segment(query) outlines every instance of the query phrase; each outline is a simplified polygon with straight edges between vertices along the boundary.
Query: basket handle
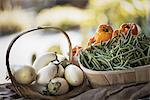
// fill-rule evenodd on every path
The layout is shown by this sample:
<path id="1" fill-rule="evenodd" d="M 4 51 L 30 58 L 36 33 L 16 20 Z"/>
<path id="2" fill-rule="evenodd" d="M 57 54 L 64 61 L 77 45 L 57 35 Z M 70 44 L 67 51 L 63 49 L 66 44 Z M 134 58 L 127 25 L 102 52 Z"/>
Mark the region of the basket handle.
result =
<path id="1" fill-rule="evenodd" d="M 12 85 L 14 81 L 15 81 L 10 69 L 10 65 L 9 60 L 10 52 L 12 47 L 16 41 L 17 39 L 26 34 L 37 30 L 50 29 L 54 29 L 59 31 L 64 34 L 66 38 L 69 45 L 69 61 L 72 62 L 72 45 L 69 37 L 66 32 L 62 29 L 57 27 L 53 27 L 45 26 L 43 27 L 39 27 L 26 31 L 21 33 L 14 38 L 10 43 L 7 49 L 6 56 L 6 64 L 8 73 L 12 83 Z"/>

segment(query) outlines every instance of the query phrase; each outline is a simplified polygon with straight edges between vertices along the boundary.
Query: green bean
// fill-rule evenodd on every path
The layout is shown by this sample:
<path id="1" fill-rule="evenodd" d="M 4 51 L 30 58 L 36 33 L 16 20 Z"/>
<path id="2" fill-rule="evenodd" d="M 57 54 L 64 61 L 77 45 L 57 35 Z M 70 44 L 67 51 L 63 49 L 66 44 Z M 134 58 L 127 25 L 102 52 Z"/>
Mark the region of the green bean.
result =
<path id="1" fill-rule="evenodd" d="M 107 59 L 111 59 L 111 57 L 107 55 L 102 55 L 98 53 L 96 53 L 95 58 L 97 58 L 101 57 Z"/>
<path id="2" fill-rule="evenodd" d="M 146 56 L 132 61 L 131 62 L 131 63 L 135 63 L 142 60 L 149 58 L 150 58 L 150 56 Z"/>
<path id="3" fill-rule="evenodd" d="M 126 66 L 130 59 L 130 56 L 121 67 L 122 67 L 122 68 Z"/>
<path id="4" fill-rule="evenodd" d="M 96 60 L 98 60 L 99 61 L 108 66 L 110 66 L 106 63 L 108 62 L 104 60 L 105 59 L 100 58 Z"/>
<path id="5" fill-rule="evenodd" d="M 148 47 L 147 56 L 150 56 L 150 46 Z M 147 62 L 150 62 L 149 58 L 147 58 Z"/>
<path id="6" fill-rule="evenodd" d="M 126 58 L 128 58 L 132 57 L 133 54 L 137 52 L 132 53 L 134 52 L 130 52 L 127 56 L 124 57 Z"/>
<path id="7" fill-rule="evenodd" d="M 84 62 L 86 66 L 90 69 L 91 68 L 87 62 L 85 58 L 82 53 L 82 51 L 80 54 L 83 59 Z"/>
<path id="8" fill-rule="evenodd" d="M 121 54 L 116 56 L 111 59 L 112 60 L 120 56 L 122 56 L 134 51 L 138 49 L 135 48 L 131 50 Z"/>
<path id="9" fill-rule="evenodd" d="M 111 53 L 116 52 L 117 49 L 119 49 L 120 45 L 115 46 L 117 47 L 111 49 L 110 51 Z"/>
<path id="10" fill-rule="evenodd" d="M 137 52 L 138 51 L 143 55 L 141 56 L 145 56 L 146 55 L 142 52 L 145 51 L 139 47 L 135 47 L 137 48 Z"/>
<path id="11" fill-rule="evenodd" d="M 126 45 L 130 44 L 132 39 L 133 39 L 133 36 L 131 35 L 127 43 L 128 44 L 124 44 Z"/>
<path id="12" fill-rule="evenodd" d="M 128 35 L 121 34 L 121 36 L 115 37 L 111 40 L 106 43 L 102 43 L 97 46 L 92 45 L 92 46 L 87 49 L 89 50 L 83 50 L 85 51 L 81 52 L 80 57 L 81 63 L 87 67 L 87 68 L 95 70 L 119 70 L 130 69 L 130 68 L 146 64 L 150 64 L 150 39 L 149 37 L 140 35 L 141 36 L 132 36 L 131 31 L 130 29 L 127 34 Z"/>
<path id="13" fill-rule="evenodd" d="M 131 33 L 131 29 L 129 29 L 126 36 L 125 37 L 126 41 L 127 40 L 132 36 Z"/>
<path id="14" fill-rule="evenodd" d="M 100 69 L 101 65 L 99 63 L 96 59 L 93 59 L 93 61 L 97 67 L 98 68 Z M 104 69 L 103 67 L 102 69 Z"/>
<path id="15" fill-rule="evenodd" d="M 150 45 L 148 48 L 147 56 L 150 56 Z"/>
<path id="16" fill-rule="evenodd" d="M 130 49 L 129 47 L 125 47 L 123 48 L 119 48 L 119 49 L 116 54 L 117 56 L 119 54 L 121 50 Z"/>
<path id="17" fill-rule="evenodd" d="M 113 68 L 113 63 L 109 60 L 105 59 L 105 60 L 107 63 L 107 67 L 110 67 L 111 70 L 115 70 Z"/>
<path id="18" fill-rule="evenodd" d="M 87 56 L 89 59 L 88 63 L 90 63 L 92 59 L 92 58 L 86 49 L 85 52 Z"/>
<path id="19" fill-rule="evenodd" d="M 103 50 L 96 48 L 98 47 L 93 46 L 94 49 L 98 52 L 102 54 L 106 54 L 105 53 Z"/>
<path id="20" fill-rule="evenodd" d="M 94 63 L 92 59 L 91 64 L 93 65 L 94 69 L 98 70 L 99 66 L 95 63 Z"/>
<path id="21" fill-rule="evenodd" d="M 101 58 L 98 58 L 100 59 L 96 59 L 98 60 L 105 64 L 112 69 L 110 70 L 113 70 L 113 68 L 109 61 L 105 59 Z"/>
<path id="22" fill-rule="evenodd" d="M 115 38 L 112 38 L 112 40 L 107 42 L 106 46 L 108 47 L 112 46 L 112 45 L 116 40 L 117 37 L 113 37 Z"/>
<path id="23" fill-rule="evenodd" d="M 136 41 L 138 41 L 136 36 L 132 43 L 132 45 L 135 45 L 136 43 Z"/>

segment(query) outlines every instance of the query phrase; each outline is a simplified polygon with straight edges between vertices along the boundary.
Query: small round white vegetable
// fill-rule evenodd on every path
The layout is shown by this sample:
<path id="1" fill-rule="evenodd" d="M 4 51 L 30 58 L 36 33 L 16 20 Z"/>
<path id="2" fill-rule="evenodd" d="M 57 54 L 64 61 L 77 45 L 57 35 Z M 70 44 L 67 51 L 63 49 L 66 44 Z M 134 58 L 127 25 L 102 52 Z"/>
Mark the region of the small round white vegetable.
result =
<path id="1" fill-rule="evenodd" d="M 33 66 L 35 69 L 37 73 L 41 68 L 42 68 L 46 66 L 52 61 L 56 60 L 57 56 L 56 58 L 56 53 L 54 52 L 48 52 L 40 56 L 34 61 Z"/>
<path id="2" fill-rule="evenodd" d="M 60 63 L 58 66 L 58 71 L 57 76 L 59 77 L 63 77 L 64 73 L 64 69 L 62 65 Z"/>
<path id="3" fill-rule="evenodd" d="M 57 54 L 57 58 L 59 62 L 66 60 L 68 59 L 64 56 L 59 54 Z"/>
<path id="4" fill-rule="evenodd" d="M 30 66 L 26 65 L 22 66 L 19 67 L 21 68 L 16 68 L 18 69 L 14 71 L 14 74 L 13 74 L 17 82 L 23 84 L 31 84 L 36 78 L 36 74 L 34 68 Z"/>
<path id="5" fill-rule="evenodd" d="M 57 60 L 56 60 L 52 63 L 58 64 L 63 61 L 68 61 L 66 57 L 62 55 L 58 54 L 57 55 Z"/>
<path id="6" fill-rule="evenodd" d="M 37 78 L 37 83 L 45 85 L 49 83 L 50 80 L 54 78 L 57 74 L 57 71 L 58 67 L 54 64 L 52 62 L 47 65 L 49 66 L 44 67 L 41 69 L 39 71 L 37 75 L 38 75 Z"/>
<path id="7" fill-rule="evenodd" d="M 64 94 L 69 91 L 69 86 L 67 82 L 64 78 L 58 78 L 60 77 L 52 79 L 48 85 L 48 90 L 51 94 L 56 95 L 60 95 Z"/>
<path id="8" fill-rule="evenodd" d="M 84 79 L 83 72 L 78 66 L 71 64 L 69 65 L 65 68 L 65 78 L 68 82 L 70 85 L 74 86 L 78 86 L 83 83 L 83 77 Z"/>

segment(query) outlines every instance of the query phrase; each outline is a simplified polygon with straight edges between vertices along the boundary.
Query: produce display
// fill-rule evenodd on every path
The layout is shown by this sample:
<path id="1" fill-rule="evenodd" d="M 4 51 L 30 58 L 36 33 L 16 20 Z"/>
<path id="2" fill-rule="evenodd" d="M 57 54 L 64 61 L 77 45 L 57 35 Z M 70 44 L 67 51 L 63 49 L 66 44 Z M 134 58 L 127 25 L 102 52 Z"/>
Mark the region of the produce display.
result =
<path id="1" fill-rule="evenodd" d="M 34 61 L 32 66 L 25 65 L 23 66 L 15 66 L 11 67 L 12 73 L 18 83 L 26 85 L 35 85 L 37 91 L 44 95 L 61 95 L 67 93 L 70 89 L 70 88 L 81 85 L 83 82 L 84 77 L 83 74 L 82 70 L 77 66 L 69 62 L 66 57 L 62 56 L 64 55 L 57 54 L 54 52 L 47 52 L 36 58 L 36 60 Z"/>
<path id="2" fill-rule="evenodd" d="M 94 37 L 91 38 L 88 44 L 90 46 L 85 49 L 81 50 L 80 54 L 80 58 L 79 58 L 82 65 L 87 68 L 93 70 L 100 71 L 119 70 L 130 69 L 134 67 L 150 64 L 150 37 L 146 36 L 144 33 L 140 33 L 140 29 L 136 24 L 132 23 L 124 23 L 126 24 L 122 24 L 119 29 L 115 30 L 109 25 L 104 24 L 99 26 Z"/>
<path id="3" fill-rule="evenodd" d="M 143 69 L 139 69 L 124 71 L 114 71 L 119 70 L 134 69 L 134 67 L 142 66 L 140 68 L 144 65 L 150 65 L 150 38 L 143 33 L 141 33 L 140 29 L 137 24 L 131 23 L 126 23 L 121 25 L 119 29 L 114 30 L 110 25 L 106 24 L 99 25 L 94 36 L 90 39 L 86 48 L 79 46 L 72 47 L 69 37 L 63 30 L 55 27 L 43 27 L 45 28 L 40 27 L 23 33 L 14 38 L 14 39 L 10 44 L 7 51 L 6 56 L 6 63 L 9 76 L 12 82 L 13 87 L 15 92 L 21 96 L 30 96 L 31 98 L 38 97 L 45 99 L 65 98 L 67 99 L 75 96 L 85 91 L 89 81 L 91 87 L 96 88 L 100 86 L 106 85 L 110 85 L 132 83 L 138 83 L 145 82 L 149 81 L 148 70 L 149 70 L 147 66 Z M 68 41 L 69 47 L 69 61 L 65 56 L 58 54 L 55 52 L 47 52 L 39 56 L 34 60 L 32 65 L 24 65 L 20 66 L 18 65 L 10 66 L 9 61 L 9 56 L 10 50 L 15 41 L 21 36 L 27 33 L 32 31 L 46 28 L 51 28 L 56 29 L 62 32 L 66 37 Z"/>

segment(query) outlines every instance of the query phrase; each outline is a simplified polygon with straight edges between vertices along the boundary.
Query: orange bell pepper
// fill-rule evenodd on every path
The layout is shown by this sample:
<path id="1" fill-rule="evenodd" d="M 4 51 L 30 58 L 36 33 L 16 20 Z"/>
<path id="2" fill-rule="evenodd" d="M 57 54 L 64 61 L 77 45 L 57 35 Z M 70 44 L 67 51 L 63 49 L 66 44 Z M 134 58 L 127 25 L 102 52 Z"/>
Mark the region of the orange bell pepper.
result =
<path id="1" fill-rule="evenodd" d="M 110 25 L 104 24 L 99 26 L 97 31 L 95 35 L 95 44 L 102 42 L 104 42 L 110 40 L 112 37 L 113 29 Z"/>
<path id="2" fill-rule="evenodd" d="M 112 37 L 113 32 L 113 28 L 109 25 L 105 24 L 103 24 L 99 26 L 97 30 L 95 35 L 93 35 L 95 36 L 91 38 L 88 44 L 89 45 L 93 44 L 91 43 L 98 44 L 101 42 L 105 42 L 111 39 Z"/>

